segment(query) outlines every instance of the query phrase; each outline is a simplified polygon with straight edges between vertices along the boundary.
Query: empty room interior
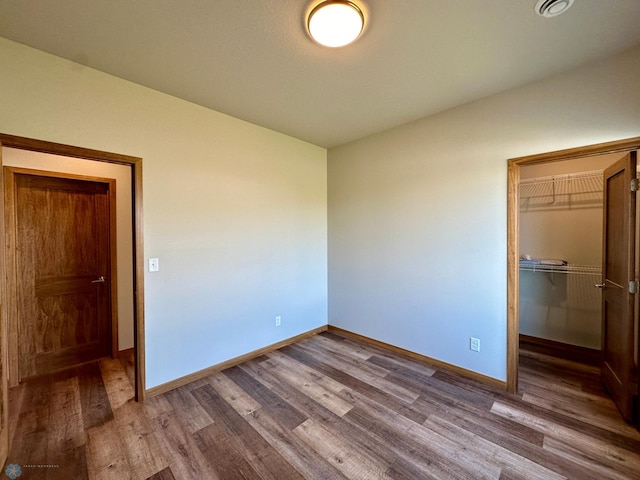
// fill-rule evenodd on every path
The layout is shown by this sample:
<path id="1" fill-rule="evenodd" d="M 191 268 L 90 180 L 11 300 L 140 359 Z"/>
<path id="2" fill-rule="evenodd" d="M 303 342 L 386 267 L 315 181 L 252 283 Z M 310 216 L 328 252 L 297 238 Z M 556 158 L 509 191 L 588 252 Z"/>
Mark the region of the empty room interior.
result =
<path id="1" fill-rule="evenodd" d="M 76 0 L 0 0 L 0 162 L 1 166 L 0 299 L 0 475 L 9 478 L 178 480 L 183 479 L 640 479 L 639 311 L 640 213 L 637 151 L 640 146 L 640 4 L 637 0 L 495 0 L 491 1 L 381 0 L 209 0 L 200 2 Z"/>

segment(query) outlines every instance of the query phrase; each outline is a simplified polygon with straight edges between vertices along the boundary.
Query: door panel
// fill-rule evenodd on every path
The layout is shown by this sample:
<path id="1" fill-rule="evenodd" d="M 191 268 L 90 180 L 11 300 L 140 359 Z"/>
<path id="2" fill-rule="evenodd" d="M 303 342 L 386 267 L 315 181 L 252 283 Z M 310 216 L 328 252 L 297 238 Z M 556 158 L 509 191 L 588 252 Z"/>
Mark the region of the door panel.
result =
<path id="1" fill-rule="evenodd" d="M 111 318 L 109 281 L 100 281 L 101 277 L 110 278 L 109 192 L 108 184 L 81 180 L 22 174 L 15 174 L 16 214 L 16 264 L 18 275 L 17 287 L 19 379 L 50 372 L 109 355 L 111 351 Z"/>
<path id="2" fill-rule="evenodd" d="M 604 171 L 604 214 L 603 237 L 603 299 L 602 346 L 603 356 L 602 381 L 619 408 L 624 418 L 630 421 L 633 419 L 633 407 L 635 374 L 634 367 L 634 294 L 629 293 L 629 282 L 635 280 L 635 235 L 636 205 L 635 192 L 631 192 L 631 183 L 636 171 L 636 152 L 632 152 Z"/>

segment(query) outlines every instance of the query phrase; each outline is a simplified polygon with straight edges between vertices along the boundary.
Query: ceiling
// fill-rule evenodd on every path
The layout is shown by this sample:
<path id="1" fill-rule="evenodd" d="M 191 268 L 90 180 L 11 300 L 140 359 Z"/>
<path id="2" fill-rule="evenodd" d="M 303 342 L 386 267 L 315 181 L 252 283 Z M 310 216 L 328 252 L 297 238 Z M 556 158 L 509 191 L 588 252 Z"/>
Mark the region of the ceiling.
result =
<path id="1" fill-rule="evenodd" d="M 640 0 L 577 0 L 564 15 L 545 19 L 534 12 L 535 0 L 359 0 L 368 20 L 364 33 L 356 43 L 335 50 L 312 43 L 305 30 L 304 16 L 317 0 L 0 0 L 0 35 L 4 37 L 227 114 L 327 148 L 332 147 L 618 53 L 640 44 Z"/>

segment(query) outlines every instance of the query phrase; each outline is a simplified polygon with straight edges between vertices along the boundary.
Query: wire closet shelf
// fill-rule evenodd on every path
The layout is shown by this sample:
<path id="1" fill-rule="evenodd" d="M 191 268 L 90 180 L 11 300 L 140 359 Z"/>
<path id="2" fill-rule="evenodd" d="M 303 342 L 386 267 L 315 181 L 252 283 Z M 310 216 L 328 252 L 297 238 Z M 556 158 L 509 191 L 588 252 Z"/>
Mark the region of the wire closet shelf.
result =
<path id="1" fill-rule="evenodd" d="M 520 201 L 531 206 L 554 205 L 558 200 L 567 201 L 570 197 L 575 201 L 600 202 L 602 198 L 603 186 L 603 170 L 597 170 L 577 173 L 539 177 L 520 180 Z"/>
<path id="2" fill-rule="evenodd" d="M 556 265 L 534 264 L 520 264 L 520 270 L 524 271 L 568 274 L 591 275 L 601 276 L 602 272 L 602 266 L 574 265 Z"/>
<path id="3" fill-rule="evenodd" d="M 594 170 L 585 172 L 547 176 L 524 179 L 520 180 L 520 195 L 526 197 L 547 196 L 554 186 L 556 194 L 589 193 L 595 193 L 603 190 L 603 170 Z"/>

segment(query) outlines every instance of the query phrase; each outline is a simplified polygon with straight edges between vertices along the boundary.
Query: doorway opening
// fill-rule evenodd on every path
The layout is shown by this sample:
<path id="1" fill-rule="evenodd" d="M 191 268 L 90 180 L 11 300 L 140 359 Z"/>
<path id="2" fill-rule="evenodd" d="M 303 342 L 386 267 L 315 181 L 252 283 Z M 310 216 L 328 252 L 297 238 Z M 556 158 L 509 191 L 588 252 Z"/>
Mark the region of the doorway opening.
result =
<path id="1" fill-rule="evenodd" d="M 520 342 L 537 351 L 598 366 L 601 345 L 602 291 L 594 286 L 601 283 L 602 271 L 603 178 L 603 171 L 626 154 L 617 153 L 521 166 L 519 221 L 520 282 Z"/>
<path id="2" fill-rule="evenodd" d="M 592 157 L 623 154 L 637 150 L 640 145 L 640 137 L 621 141 L 595 145 L 526 157 L 511 159 L 508 164 L 508 276 L 507 349 L 508 354 L 507 373 L 507 386 L 509 391 L 513 393 L 517 392 L 518 386 L 518 373 L 520 326 L 521 313 L 520 296 L 520 256 L 526 252 L 520 252 L 521 238 L 521 184 L 522 174 L 525 168 L 542 165 L 553 166 L 575 159 L 584 158 L 586 163 L 595 161 Z M 640 335 L 636 329 L 636 346 L 640 341 Z"/>
<path id="3" fill-rule="evenodd" d="M 129 197 L 127 216 L 112 210 L 109 214 L 112 223 L 116 225 L 118 216 L 126 217 L 127 225 L 130 237 L 124 244 L 118 239 L 118 246 L 126 245 L 118 254 L 128 263 L 129 280 L 119 284 L 119 289 L 131 300 L 119 303 L 129 304 L 130 333 L 127 339 L 126 332 L 120 331 L 121 350 L 132 347 L 134 356 L 135 396 L 136 401 L 144 401 L 145 393 L 144 332 L 143 283 L 142 220 L 142 159 L 129 156 L 7 135 L 0 133 L 0 147 L 5 153 L 9 151 L 27 152 L 35 155 L 44 154 L 40 159 L 43 163 L 41 170 L 60 172 L 62 176 L 73 176 L 74 165 L 85 167 L 90 164 L 116 167 L 120 169 L 120 179 L 127 177 L 119 186 Z M 16 289 L 16 278 L 7 278 L 7 282 L 3 287 L 3 316 L 11 321 L 6 301 Z M 109 353 L 118 345 L 118 329 L 113 328 L 108 334 L 110 344 Z M 87 279 L 97 292 L 105 286 L 100 274 L 95 278 Z M 10 364 L 3 369 L 14 368 L 14 372 L 9 371 L 9 377 L 12 384 L 17 382 L 15 367 Z M 50 162 L 67 159 L 68 164 L 62 169 L 58 168 Z M 5 327 L 2 342 L 2 351 L 8 351 L 8 340 Z M 108 177 L 112 179 L 111 190 L 115 196 L 116 182 L 110 173 L 103 182 L 109 183 Z M 116 272 L 118 268 L 117 258 L 112 260 L 108 269 Z M 3 232 L 2 239 L 3 252 L 10 248 Z M 10 168 L 3 165 L 0 158 L 0 165 L 3 171 Z M 110 239 L 116 243 L 115 232 Z M 3 179 L 2 184 L 5 189 L 7 179 Z M 15 172 L 9 172 L 8 176 L 15 177 Z M 9 219 L 5 218 L 3 222 L 3 228 Z M 84 172 L 79 172 L 76 176 L 82 177 Z M 5 204 L 4 191 L 1 197 Z M 114 317 L 117 318 L 118 312 L 114 311 Z M 85 329 L 88 336 L 92 333 Z M 52 289 L 43 287 L 45 291 Z M 88 180 L 84 178 L 75 181 Z"/>

